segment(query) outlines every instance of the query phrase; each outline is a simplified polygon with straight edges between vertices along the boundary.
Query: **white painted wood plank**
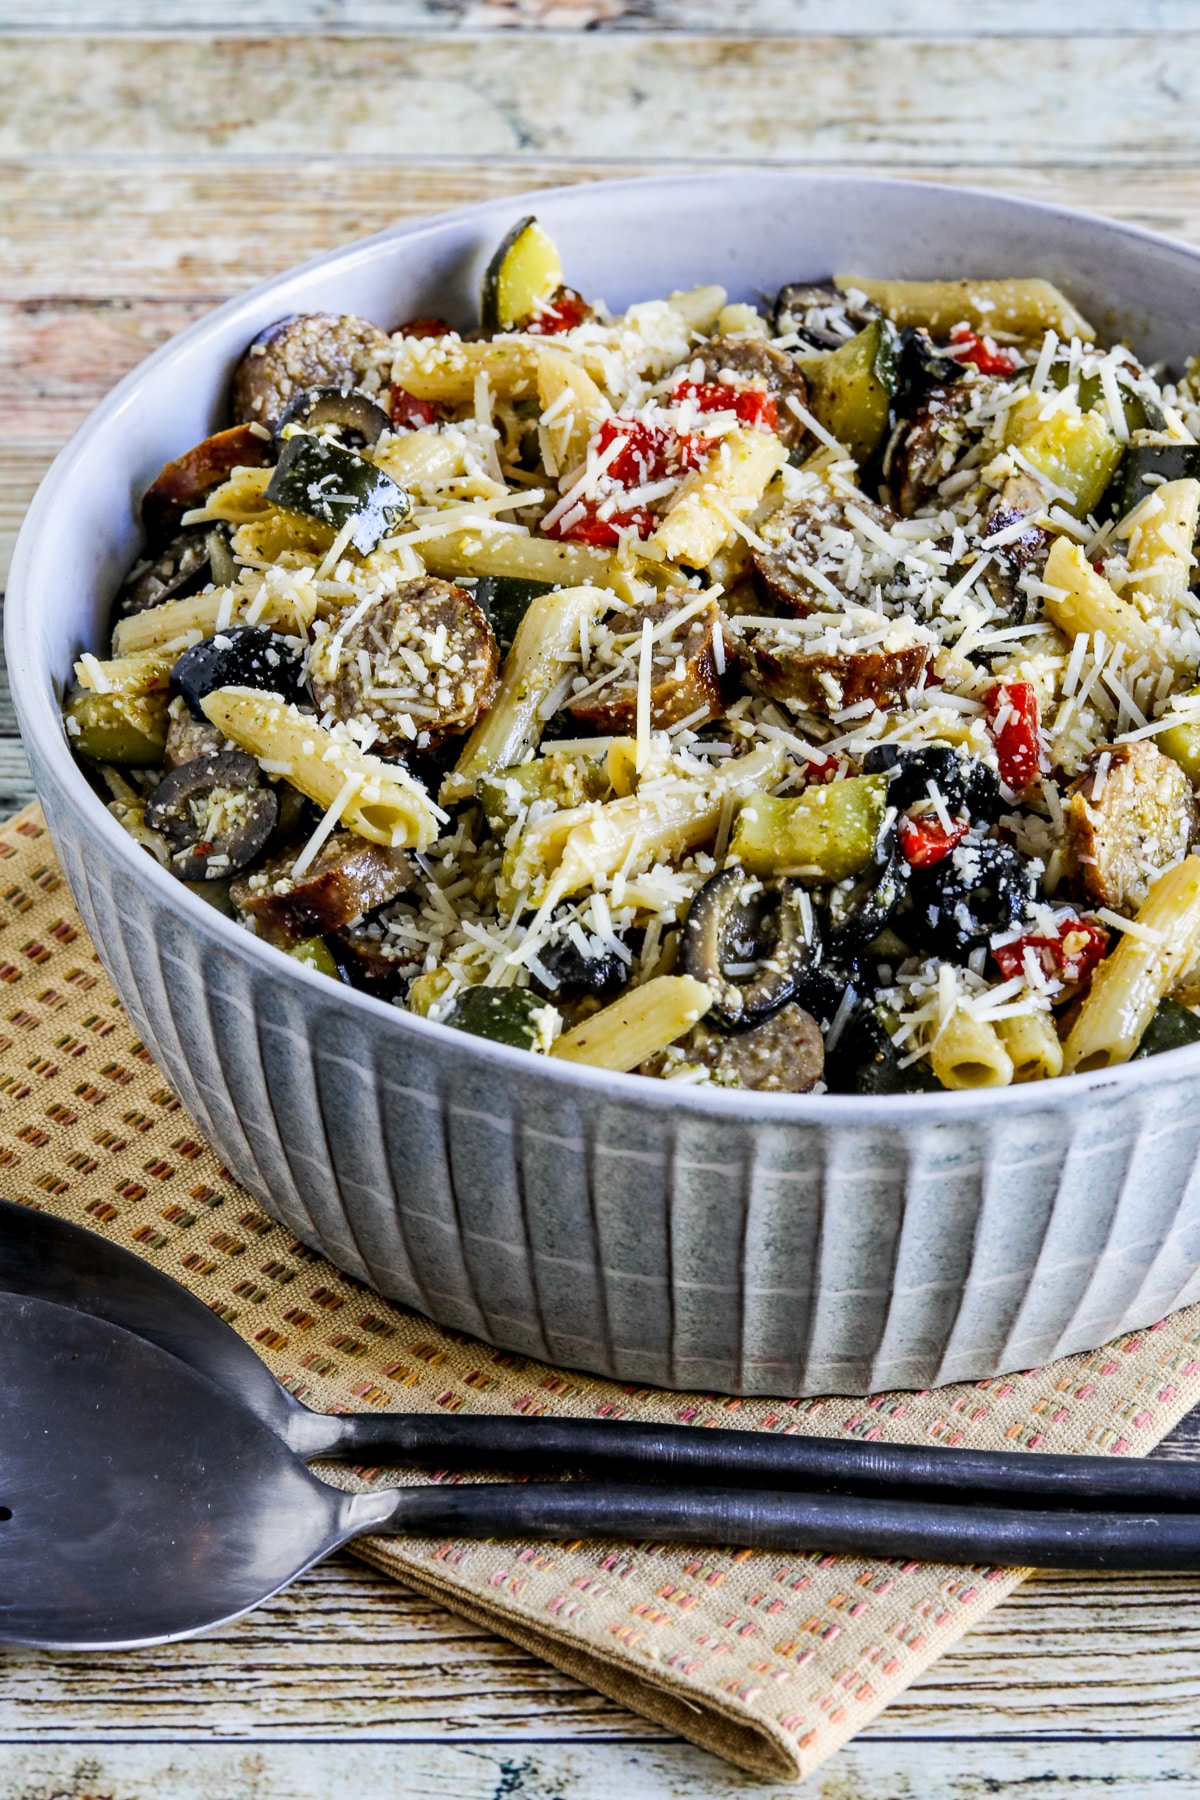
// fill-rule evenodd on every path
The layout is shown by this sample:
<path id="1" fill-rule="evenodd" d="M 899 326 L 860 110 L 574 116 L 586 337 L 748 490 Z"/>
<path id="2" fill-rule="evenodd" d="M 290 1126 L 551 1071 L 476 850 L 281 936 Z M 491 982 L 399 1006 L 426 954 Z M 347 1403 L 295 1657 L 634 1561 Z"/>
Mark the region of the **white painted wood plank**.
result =
<path id="1" fill-rule="evenodd" d="M 0 1778 L 6 1794 L 25 1800 L 146 1800 L 275 1800 L 282 1795 L 314 1800 L 344 1800 L 345 1794 L 369 1794 L 372 1800 L 500 1800 L 504 1795 L 533 1800 L 710 1800 L 753 1795 L 760 1800 L 884 1800 L 972 1800 L 1033 1790 L 1048 1800 L 1068 1792 L 1078 1800 L 1140 1800 L 1147 1795 L 1195 1796 L 1200 1769 L 1200 1747 L 1188 1742 L 986 1745 L 958 1742 L 918 1746 L 856 1740 L 800 1788 L 740 1774 L 688 1745 L 473 1746 L 309 1745 L 108 1745 L 84 1751 L 52 1745 L 0 1752 Z"/>
<path id="2" fill-rule="evenodd" d="M 171 8 L 168 17 L 160 0 L 9 0 L 0 7 L 0 30 L 128 32 L 191 31 L 421 32 L 518 30 L 670 32 L 789 35 L 960 36 L 1189 30 L 1195 23 L 1194 0 L 1145 0 L 1134 12 L 1124 0 L 1094 0 L 1083 10 L 1077 0 L 976 0 L 967 11 L 959 0 L 740 0 L 733 6 L 726 0 L 194 0 Z"/>
<path id="3" fill-rule="evenodd" d="M 612 33 L 543 36 L 536 41 L 502 32 L 491 36 L 287 37 L 190 39 L 8 38 L 0 65 L 0 156 L 43 161 L 100 153 L 228 162 L 251 156 L 290 164 L 298 157 L 578 157 L 622 164 L 653 159 L 819 163 L 847 159 L 881 169 L 934 163 L 960 170 L 1051 162 L 1099 167 L 1153 156 L 1157 165 L 1188 166 L 1196 159 L 1196 115 L 1184 51 L 1175 39 L 1157 34 L 1041 39 L 1035 54 L 1028 39 L 736 39 Z"/>

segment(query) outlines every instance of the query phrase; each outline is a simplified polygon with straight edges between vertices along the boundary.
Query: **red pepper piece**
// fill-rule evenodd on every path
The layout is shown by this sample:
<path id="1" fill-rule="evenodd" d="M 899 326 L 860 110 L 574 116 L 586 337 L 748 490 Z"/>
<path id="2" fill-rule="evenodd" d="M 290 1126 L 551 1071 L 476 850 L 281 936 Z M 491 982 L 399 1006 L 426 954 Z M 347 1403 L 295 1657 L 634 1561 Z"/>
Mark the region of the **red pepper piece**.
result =
<path id="1" fill-rule="evenodd" d="M 697 383 L 684 381 L 678 385 L 672 395 L 672 403 L 676 405 L 689 400 L 700 413 L 733 411 L 741 423 L 754 427 L 761 427 L 774 432 L 778 427 L 777 401 L 773 395 L 756 388 L 737 388 L 717 383 Z"/>
<path id="2" fill-rule="evenodd" d="M 452 333 L 453 327 L 441 317 L 428 316 L 415 318 L 405 322 L 396 328 L 396 334 L 406 337 L 425 339 L 441 337 Z"/>
<path id="3" fill-rule="evenodd" d="M 1033 685 L 1027 682 L 1003 682 L 991 687 L 985 697 L 988 727 L 996 747 L 1000 779 L 1013 793 L 1021 793 L 1031 785 L 1038 775 L 1040 756 L 1038 699 Z"/>
<path id="4" fill-rule="evenodd" d="M 944 860 L 969 830 L 969 821 L 965 819 L 953 819 L 949 832 L 935 812 L 903 816 L 899 823 L 900 845 L 906 860 L 912 868 L 927 868 Z"/>
<path id="5" fill-rule="evenodd" d="M 839 760 L 834 757 L 818 756 L 806 761 L 804 771 L 807 785 L 827 784 L 836 778 L 839 768 Z"/>
<path id="6" fill-rule="evenodd" d="M 603 421 L 596 438 L 597 453 L 601 455 L 620 438 L 625 440 L 624 446 L 607 466 L 606 472 L 611 481 L 622 487 L 631 488 L 677 475 L 700 465 L 708 455 L 709 442 L 695 435 L 678 433 L 668 424 L 651 424 L 644 420 L 631 420 L 618 417 Z"/>
<path id="7" fill-rule="evenodd" d="M 957 360 L 971 363 L 983 374 L 1001 376 L 1010 374 L 1022 363 L 1018 351 L 991 346 L 968 326 L 955 326 L 950 335 L 950 354 Z"/>
<path id="8" fill-rule="evenodd" d="M 644 539 L 651 535 L 657 522 L 653 514 L 646 508 L 638 508 L 622 513 L 614 513 L 610 518 L 599 518 L 594 503 L 585 503 L 585 512 L 564 528 L 560 524 L 546 528 L 546 535 L 599 548 L 616 548 L 620 541 L 620 531 L 635 530 L 639 538 Z"/>
<path id="9" fill-rule="evenodd" d="M 543 309 L 520 324 L 517 328 L 531 335 L 556 335 L 575 329 L 589 317 L 591 309 L 580 294 L 567 286 L 559 286 L 552 299 Z"/>
<path id="10" fill-rule="evenodd" d="M 1026 952 L 1032 950 L 1045 974 L 1072 983 L 1079 983 L 1088 977 L 1107 952 L 1110 934 L 1094 921 L 1071 916 L 1061 920 L 1056 936 L 1029 934 L 993 950 L 994 959 L 1005 978 L 1024 974 Z"/>
<path id="11" fill-rule="evenodd" d="M 437 406 L 432 402 L 419 398 L 396 384 L 391 385 L 388 400 L 388 411 L 394 425 L 403 428 L 414 428 L 436 422 L 440 416 Z"/>

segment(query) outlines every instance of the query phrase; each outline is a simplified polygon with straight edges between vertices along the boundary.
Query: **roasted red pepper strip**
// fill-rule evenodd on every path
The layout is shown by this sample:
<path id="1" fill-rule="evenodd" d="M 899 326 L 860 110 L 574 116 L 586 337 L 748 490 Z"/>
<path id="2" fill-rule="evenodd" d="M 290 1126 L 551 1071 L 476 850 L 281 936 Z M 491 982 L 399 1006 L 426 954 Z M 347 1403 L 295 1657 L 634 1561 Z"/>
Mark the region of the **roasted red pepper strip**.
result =
<path id="1" fill-rule="evenodd" d="M 777 403 L 774 396 L 757 388 L 737 388 L 717 383 L 698 383 L 685 381 L 678 385 L 672 395 L 672 404 L 677 405 L 689 400 L 700 413 L 733 411 L 742 424 L 776 431 L 778 427 Z"/>
<path id="2" fill-rule="evenodd" d="M 989 689 L 985 697 L 988 728 L 996 747 L 998 767 L 1001 780 L 1013 793 L 1023 793 L 1037 778 L 1040 760 L 1039 711 L 1036 691 L 1030 682 L 1001 682 Z"/>
<path id="3" fill-rule="evenodd" d="M 969 819 L 954 819 L 948 832 L 937 814 L 932 812 L 902 817 L 898 826 L 901 850 L 911 868 L 927 868 L 945 859 L 969 830 Z"/>
<path id="4" fill-rule="evenodd" d="M 1057 936 L 1030 934 L 994 949 L 992 954 L 1002 974 L 1007 978 L 1025 974 L 1025 952 L 1032 950 L 1045 974 L 1072 983 L 1081 982 L 1089 976 L 1106 953 L 1110 934 L 1095 921 L 1070 916 L 1060 921 Z"/>
<path id="5" fill-rule="evenodd" d="M 556 537 L 561 540 L 581 543 L 600 548 L 616 548 L 620 542 L 620 532 L 634 530 L 639 538 L 644 539 L 652 534 L 657 522 L 653 514 L 644 508 L 613 514 L 608 518 L 599 518 L 594 503 L 587 502 L 583 515 L 575 518 L 565 527 L 561 524 L 546 528 L 546 535 Z"/>
<path id="6" fill-rule="evenodd" d="M 630 490 L 658 481 L 679 478 L 705 461 L 711 442 L 694 434 L 681 434 L 667 424 L 617 417 L 605 420 L 596 435 L 595 450 L 601 458 L 618 440 L 623 440 L 615 456 L 606 464 L 605 477 L 612 488 Z M 599 517 L 601 501 L 582 501 L 583 511 L 571 508 L 558 523 L 545 527 L 546 535 L 600 547 L 615 547 L 620 541 L 620 532 L 632 529 L 643 539 L 652 535 L 658 521 L 646 506 L 634 506 Z"/>
<path id="7" fill-rule="evenodd" d="M 431 402 L 417 397 L 395 383 L 391 385 L 388 400 L 388 411 L 394 425 L 403 428 L 414 428 L 436 422 L 440 415 L 437 406 Z"/>
<path id="8" fill-rule="evenodd" d="M 574 329 L 591 316 L 591 309 L 580 294 L 567 286 L 560 286 L 544 308 L 519 324 L 518 329 L 530 335 L 557 335 Z"/>
<path id="9" fill-rule="evenodd" d="M 990 347 L 987 342 L 966 325 L 954 327 L 950 335 L 950 353 L 956 360 L 972 363 L 981 373 L 998 376 L 1010 375 L 1021 363 L 1021 356 L 1014 350 Z"/>

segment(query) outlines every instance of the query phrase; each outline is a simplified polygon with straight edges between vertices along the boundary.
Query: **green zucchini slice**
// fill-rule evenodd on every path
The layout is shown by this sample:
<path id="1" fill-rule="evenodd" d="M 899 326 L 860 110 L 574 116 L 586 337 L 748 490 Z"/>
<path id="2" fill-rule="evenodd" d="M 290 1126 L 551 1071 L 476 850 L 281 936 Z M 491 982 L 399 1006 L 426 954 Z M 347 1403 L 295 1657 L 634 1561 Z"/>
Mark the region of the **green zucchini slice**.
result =
<path id="1" fill-rule="evenodd" d="M 502 655 L 507 654 L 521 622 L 533 599 L 553 589 L 556 584 L 548 581 L 507 576 L 485 576 L 478 579 L 474 588 L 474 598 L 492 627 Z"/>
<path id="2" fill-rule="evenodd" d="M 1176 442 L 1136 444 L 1127 449 L 1106 497 L 1114 517 L 1121 519 L 1134 509 L 1159 483 L 1200 477 L 1200 445 Z M 1158 476 L 1159 481 L 1147 484 L 1145 476 Z"/>
<path id="3" fill-rule="evenodd" d="M 516 223 L 498 246 L 484 274 L 481 298 L 481 323 L 486 331 L 510 331 L 531 315 L 538 303 L 548 301 L 562 284 L 562 271 L 558 251 L 552 240 L 533 216 L 527 216 Z"/>
<path id="4" fill-rule="evenodd" d="M 477 985 L 467 989 L 457 997 L 442 1022 L 454 1028 L 503 1044 L 524 1049 L 534 1049 L 540 1033 L 535 1015 L 542 1012 L 548 1003 L 527 989 L 501 989 Z"/>
<path id="5" fill-rule="evenodd" d="M 360 554 L 367 555 L 404 519 L 410 508 L 410 496 L 376 465 L 352 451 L 303 433 L 288 437 L 266 491 L 266 498 L 281 509 L 310 518 L 338 533 L 352 520 L 349 542 Z"/>
<path id="6" fill-rule="evenodd" d="M 895 1048 L 880 1007 L 866 1001 L 850 1016 L 834 1049 L 826 1056 L 825 1079 L 830 1092 L 884 1095 L 943 1091 L 940 1083 L 924 1059 L 903 1066 L 901 1053 Z"/>
<path id="7" fill-rule="evenodd" d="M 900 340 L 896 328 L 888 319 L 879 317 L 839 349 L 821 358 L 803 358 L 801 364 L 810 387 L 809 404 L 814 416 L 843 445 L 861 466 L 879 449 L 887 430 L 890 406 L 898 383 Z"/>
<path id="8" fill-rule="evenodd" d="M 75 752 L 91 761 L 130 767 L 155 767 L 161 764 L 167 735 L 169 696 L 165 689 L 149 694 L 100 693 L 76 687 L 68 696 L 63 709 L 69 743 Z"/>
<path id="9" fill-rule="evenodd" d="M 1200 1041 L 1200 1019 L 1186 1007 L 1166 997 L 1159 1003 L 1133 1057 L 1134 1061 Z"/>

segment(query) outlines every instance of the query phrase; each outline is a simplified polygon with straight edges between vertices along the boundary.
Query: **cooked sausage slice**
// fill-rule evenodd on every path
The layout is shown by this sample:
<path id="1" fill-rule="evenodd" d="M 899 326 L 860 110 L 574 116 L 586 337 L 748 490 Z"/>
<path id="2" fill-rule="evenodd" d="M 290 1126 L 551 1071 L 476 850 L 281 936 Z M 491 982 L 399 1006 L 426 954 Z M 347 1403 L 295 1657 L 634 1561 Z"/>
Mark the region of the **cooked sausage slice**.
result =
<path id="1" fill-rule="evenodd" d="M 722 338 L 707 342 L 696 352 L 704 369 L 703 380 L 738 387 L 754 386 L 763 388 L 775 398 L 777 405 L 777 431 L 781 442 L 790 450 L 804 439 L 806 427 L 786 403 L 790 395 L 807 407 L 808 389 L 803 372 L 791 356 L 756 338 Z"/>
<path id="2" fill-rule="evenodd" d="M 768 1092 L 805 1093 L 822 1077 L 824 1065 L 823 1037 L 815 1019 L 795 1002 L 790 1002 L 771 1018 L 749 1030 L 728 1035 L 712 1030 L 702 1020 L 671 1050 L 642 1065 L 638 1072 L 645 1075 L 662 1075 L 680 1062 L 701 1064 L 711 1069 L 713 1082 L 721 1086 Z"/>
<path id="3" fill-rule="evenodd" d="M 724 714 L 724 672 L 735 660 L 735 649 L 726 635 L 724 618 L 715 600 L 654 646 L 650 700 L 650 722 L 653 730 L 664 730 L 689 718 L 696 726 Z M 637 637 L 633 638 L 634 672 L 622 671 L 579 703 L 566 702 L 566 708 L 576 719 L 602 733 L 626 734 L 636 731 L 638 687 L 636 667 Z M 647 619 L 657 629 L 694 594 L 656 602 L 621 620 L 621 632 L 640 634 Z"/>
<path id="4" fill-rule="evenodd" d="M 888 448 L 885 471 L 895 503 L 902 517 L 912 517 L 933 497 L 940 482 L 947 478 L 972 433 L 966 419 L 974 396 L 974 384 L 966 381 L 947 386 L 931 386 L 920 409 L 908 420 L 899 425 Z"/>
<path id="5" fill-rule="evenodd" d="M 463 589 L 430 576 L 403 583 L 394 594 L 380 599 L 364 613 L 359 602 L 349 604 L 328 620 L 328 629 L 312 643 L 308 674 L 317 711 L 340 720 L 371 720 L 380 733 L 370 750 L 383 758 L 395 758 L 469 729 L 492 702 L 498 684 L 499 652 L 493 631 L 475 599 Z"/>
<path id="6" fill-rule="evenodd" d="M 901 702 L 909 690 L 917 685 L 934 649 L 932 640 L 904 617 L 889 622 L 883 641 L 857 648 L 849 637 L 844 648 L 823 649 L 806 646 L 804 639 L 762 628 L 748 642 L 761 686 L 772 697 L 822 715 L 836 714 L 867 699 L 882 711 Z"/>
<path id="7" fill-rule="evenodd" d="M 163 759 L 165 769 L 170 771 L 202 756 L 215 756 L 222 752 L 225 741 L 220 731 L 209 722 L 194 719 L 182 701 L 172 702 Z"/>
<path id="8" fill-rule="evenodd" d="M 264 329 L 246 350 L 234 374 L 231 401 L 232 416 L 240 424 L 257 422 L 274 430 L 289 402 L 302 390 L 343 385 L 357 386 L 377 364 L 385 365 L 390 354 L 390 341 L 386 333 L 373 324 L 356 316 L 317 313 L 288 315 Z"/>
<path id="9" fill-rule="evenodd" d="M 1156 874 L 1184 858 L 1197 828 L 1189 780 L 1178 765 L 1145 740 L 1096 749 L 1069 791 L 1063 808 L 1065 872 L 1073 897 L 1094 905 L 1127 910 L 1140 907 Z"/>
<path id="10" fill-rule="evenodd" d="M 829 609 L 828 591 L 817 584 L 806 571 L 819 563 L 829 534 L 851 531 L 843 501 L 828 491 L 781 508 L 762 525 L 760 534 L 769 549 L 752 553 L 751 559 L 756 587 L 764 601 L 793 616 L 805 616 L 811 612 Z M 882 506 L 863 500 L 855 504 L 885 531 L 889 531 L 897 516 Z"/>
<path id="11" fill-rule="evenodd" d="M 240 424 L 205 439 L 178 459 L 168 462 L 143 497 L 141 513 L 149 542 L 161 545 L 178 530 L 185 512 L 201 503 L 204 495 L 227 479 L 236 467 L 261 467 L 273 460 L 272 445 L 248 424 Z"/>
<path id="12" fill-rule="evenodd" d="M 230 896 L 235 908 L 264 922 L 273 932 L 295 939 L 337 931 L 419 884 L 419 869 L 407 850 L 381 848 L 346 831 L 332 834 L 299 880 L 292 873 L 301 847 L 296 844 L 231 886 Z"/>
<path id="13" fill-rule="evenodd" d="M 1020 536 L 992 549 L 992 560 L 984 575 L 991 597 L 1017 624 L 1024 621 L 1028 598 L 1018 585 L 1021 577 L 1030 570 L 1041 570 L 1053 542 L 1053 534 L 1045 528 L 1030 522 Z M 1020 474 L 1007 480 L 986 520 L 983 536 L 990 538 L 1043 511 L 1046 501 L 1030 478 Z"/>

